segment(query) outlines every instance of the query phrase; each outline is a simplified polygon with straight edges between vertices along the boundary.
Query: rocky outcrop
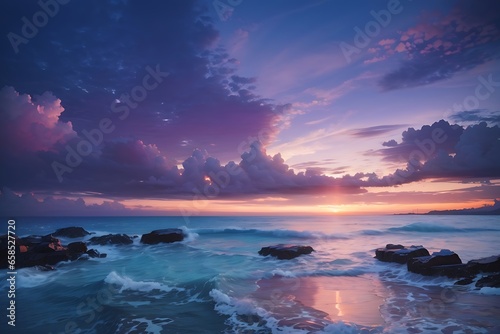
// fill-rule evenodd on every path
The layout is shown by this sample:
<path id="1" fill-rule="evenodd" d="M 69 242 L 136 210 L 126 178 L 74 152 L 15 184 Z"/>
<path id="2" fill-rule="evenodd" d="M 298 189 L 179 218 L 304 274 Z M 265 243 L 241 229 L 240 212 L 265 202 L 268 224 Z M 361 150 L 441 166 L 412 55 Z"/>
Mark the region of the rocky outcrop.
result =
<path id="1" fill-rule="evenodd" d="M 181 241 L 185 238 L 183 231 L 180 229 L 172 228 L 166 229 L 156 230 L 146 234 L 142 235 L 140 242 L 146 244 L 170 243 Z"/>
<path id="2" fill-rule="evenodd" d="M 492 256 L 484 258 L 472 260 L 467 263 L 468 268 L 472 271 L 479 273 L 480 272 L 500 272 L 500 255 L 494 255 L 496 256 Z"/>
<path id="3" fill-rule="evenodd" d="M 109 235 L 105 235 L 97 237 L 92 237 L 88 242 L 89 244 L 96 245 L 106 245 L 110 244 L 115 245 L 123 245 L 132 244 L 133 242 L 133 238 L 125 234 L 107 234 Z"/>
<path id="4" fill-rule="evenodd" d="M 485 287 L 489 287 L 500 288 L 500 274 L 495 274 L 497 275 L 493 275 L 485 276 L 480 279 L 476 282 L 475 286 L 480 288 Z"/>
<path id="5" fill-rule="evenodd" d="M 81 227 L 68 227 L 64 228 L 61 228 L 57 230 L 51 235 L 55 236 L 62 237 L 74 238 L 83 237 L 87 235 L 90 235 L 90 233 Z"/>
<path id="6" fill-rule="evenodd" d="M 394 262 L 398 263 L 403 264 L 407 263 L 410 259 L 417 257 L 426 256 L 430 255 L 427 249 L 422 246 L 414 246 L 406 247 L 402 245 L 398 244 L 387 244 L 385 248 L 380 248 L 376 249 L 375 254 L 375 258 L 381 261 L 388 262 Z"/>
<path id="7" fill-rule="evenodd" d="M 67 248 L 70 253 L 86 253 L 88 250 L 87 245 L 83 242 L 74 242 L 67 245 Z"/>
<path id="8" fill-rule="evenodd" d="M 86 252 L 86 253 L 89 257 L 94 258 L 106 258 L 107 256 L 107 254 L 105 253 L 101 253 L 98 251 L 94 249 L 91 249 Z"/>
<path id="9" fill-rule="evenodd" d="M 439 267 L 443 270 L 443 266 L 452 265 L 458 265 L 462 264 L 460 257 L 455 253 L 447 249 L 443 249 L 442 251 L 436 252 L 429 256 L 425 256 L 417 257 L 413 258 L 407 262 L 407 267 L 408 271 L 424 275 L 431 275 L 435 274 L 435 268 L 432 267 Z M 449 267 L 455 269 L 457 267 Z"/>
<path id="10" fill-rule="evenodd" d="M 64 247 L 59 240 L 52 235 L 41 236 L 31 235 L 31 236 L 15 239 L 16 244 L 15 265 L 16 269 L 27 267 L 36 267 L 42 270 L 52 270 L 54 265 L 60 262 L 67 261 L 72 261 L 80 258 L 84 253 L 91 257 L 105 257 L 105 254 L 101 254 L 95 250 L 88 250 L 87 245 L 83 242 L 73 242 Z M 0 236 L 0 253 L 4 255 L 0 261 L 0 269 L 4 269 L 8 267 L 7 258 L 7 247 L 8 236 Z"/>
<path id="11" fill-rule="evenodd" d="M 291 245 L 280 244 L 274 246 L 262 247 L 258 253 L 263 256 L 267 256 L 270 255 L 275 257 L 279 259 L 292 259 L 304 254 L 310 254 L 315 250 L 311 246 Z"/>

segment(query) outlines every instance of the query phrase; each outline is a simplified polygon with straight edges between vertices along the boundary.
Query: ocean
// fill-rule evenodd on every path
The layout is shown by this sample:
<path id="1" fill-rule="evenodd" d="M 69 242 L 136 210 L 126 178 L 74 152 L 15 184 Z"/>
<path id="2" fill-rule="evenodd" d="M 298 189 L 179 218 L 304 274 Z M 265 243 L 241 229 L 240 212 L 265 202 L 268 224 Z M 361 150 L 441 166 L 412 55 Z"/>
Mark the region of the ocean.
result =
<path id="1" fill-rule="evenodd" d="M 430 252 L 448 249 L 455 251 L 463 261 L 499 254 L 500 222 L 497 216 L 453 216 L 381 215 L 380 216 L 238 217 L 96 217 L 16 218 L 16 232 L 19 237 L 30 235 L 46 235 L 61 227 L 80 226 L 95 235 L 74 239 L 60 238 L 64 244 L 110 233 L 122 233 L 139 236 L 131 245 L 89 246 L 107 254 L 107 257 L 59 263 L 54 271 L 43 272 L 33 268 L 18 269 L 16 279 L 16 327 L 8 326 L 6 316 L 8 281 L 2 280 L 1 308 L 5 314 L 0 324 L 0 333 L 347 333 L 500 333 L 500 289 L 490 288 L 476 289 L 473 284 L 465 286 L 454 285 L 455 280 L 444 277 L 426 277 L 407 272 L 405 265 L 379 262 L 374 257 L 374 250 L 389 243 L 425 246 Z M 312 246 L 316 252 L 290 260 L 279 260 L 258 255 L 259 248 L 282 243 Z M 159 228 L 183 228 L 187 237 L 184 241 L 170 244 L 144 245 L 139 242 L 140 235 Z M 7 278 L 7 270 L 1 270 L 2 276 Z"/>

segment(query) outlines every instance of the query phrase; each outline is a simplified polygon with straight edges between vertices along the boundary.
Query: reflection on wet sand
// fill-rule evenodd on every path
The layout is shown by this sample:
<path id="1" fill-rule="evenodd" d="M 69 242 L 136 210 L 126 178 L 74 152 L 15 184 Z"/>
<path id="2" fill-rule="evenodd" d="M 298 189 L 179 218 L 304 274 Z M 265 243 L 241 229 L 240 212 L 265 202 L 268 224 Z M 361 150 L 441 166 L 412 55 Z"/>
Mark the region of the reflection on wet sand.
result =
<path id="1" fill-rule="evenodd" d="M 310 277 L 294 278 L 274 277 L 270 279 L 262 279 L 257 282 L 259 287 L 251 296 L 259 301 L 260 306 L 269 312 L 284 325 L 307 330 L 317 330 L 332 322 L 341 321 L 369 327 L 384 325 L 379 310 L 383 302 L 383 287 L 378 280 L 372 277 Z"/>

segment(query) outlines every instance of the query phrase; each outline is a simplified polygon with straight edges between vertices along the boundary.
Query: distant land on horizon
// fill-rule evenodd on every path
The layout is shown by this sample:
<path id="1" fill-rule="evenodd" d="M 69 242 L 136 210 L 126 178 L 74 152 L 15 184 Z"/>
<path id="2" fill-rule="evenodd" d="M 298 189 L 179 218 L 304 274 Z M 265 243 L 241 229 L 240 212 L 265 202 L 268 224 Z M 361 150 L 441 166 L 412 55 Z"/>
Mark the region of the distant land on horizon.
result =
<path id="1" fill-rule="evenodd" d="M 435 210 L 420 214 L 418 213 L 405 213 L 400 215 L 500 215 L 500 201 L 494 198 L 494 205 L 486 205 L 482 207 L 478 208 L 470 208 L 450 210 Z"/>

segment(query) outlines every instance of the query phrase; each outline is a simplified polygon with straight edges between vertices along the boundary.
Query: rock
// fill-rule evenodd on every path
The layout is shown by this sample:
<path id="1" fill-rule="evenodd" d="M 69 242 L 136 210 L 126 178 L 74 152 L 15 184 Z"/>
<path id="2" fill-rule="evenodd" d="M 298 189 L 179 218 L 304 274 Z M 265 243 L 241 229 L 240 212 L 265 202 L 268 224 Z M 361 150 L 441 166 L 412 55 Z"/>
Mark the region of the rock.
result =
<path id="1" fill-rule="evenodd" d="M 105 245 L 110 244 L 121 245 L 132 244 L 133 242 L 133 238 L 125 234 L 109 234 L 103 236 L 97 237 L 93 237 L 89 240 L 89 244 L 98 245 Z"/>
<path id="2" fill-rule="evenodd" d="M 170 228 L 168 229 L 156 230 L 146 234 L 142 235 L 140 242 L 147 244 L 170 243 L 184 240 L 184 234 L 182 230 L 174 228 Z"/>
<path id="3" fill-rule="evenodd" d="M 479 288 L 485 287 L 489 287 L 500 288 L 500 274 L 494 274 L 496 275 L 491 275 L 483 277 L 477 281 L 478 282 L 474 285 L 477 287 L 481 287 Z"/>
<path id="4" fill-rule="evenodd" d="M 385 248 L 378 248 L 375 252 L 375 256 L 378 260 L 386 262 L 395 262 L 403 264 L 408 262 L 408 260 L 417 257 L 430 255 L 427 249 L 422 246 L 415 246 L 405 247 L 401 245 L 387 244 Z"/>
<path id="5" fill-rule="evenodd" d="M 90 235 L 90 233 L 81 227 L 65 227 L 67 228 L 62 228 L 53 233 L 54 236 L 64 237 L 73 238 L 83 237 L 87 235 Z"/>
<path id="6" fill-rule="evenodd" d="M 64 251 L 67 249 L 66 248 L 62 246 L 59 240 L 58 240 L 54 242 L 43 242 L 28 249 L 32 253 L 47 253 L 59 251 Z"/>
<path id="7" fill-rule="evenodd" d="M 315 250 L 311 246 L 291 245 L 280 244 L 274 246 L 262 247 L 258 253 L 263 256 L 267 256 L 270 255 L 278 258 L 279 259 L 292 259 L 297 257 L 303 254 L 310 254 Z"/>
<path id="8" fill-rule="evenodd" d="M 64 250 L 65 251 L 55 251 L 43 253 L 38 253 L 33 251 L 29 251 L 25 253 L 18 254 L 16 264 L 16 268 L 28 267 L 37 266 L 54 265 L 60 262 L 65 261 L 69 261 L 70 259 L 68 252 Z"/>
<path id="9" fill-rule="evenodd" d="M 107 255 L 108 254 L 102 253 L 94 249 L 91 249 L 86 252 L 91 258 L 105 258 Z"/>
<path id="10" fill-rule="evenodd" d="M 428 268 L 428 275 L 442 276 L 446 276 L 450 278 L 474 277 L 476 273 L 470 270 L 467 264 L 452 264 L 450 265 L 438 265 Z"/>
<path id="11" fill-rule="evenodd" d="M 474 277 L 467 277 L 455 282 L 454 285 L 468 285 L 472 283 L 474 279 Z"/>
<path id="12" fill-rule="evenodd" d="M 404 249 L 405 247 L 403 245 L 399 244 L 387 244 L 385 248 L 388 249 Z"/>
<path id="13" fill-rule="evenodd" d="M 474 271 L 478 273 L 481 272 L 500 272 L 500 255 L 497 255 L 484 258 L 469 261 L 467 264 L 471 271 Z"/>
<path id="14" fill-rule="evenodd" d="M 38 236 L 30 235 L 31 236 L 21 238 L 19 239 L 19 243 L 27 247 L 28 248 L 35 246 L 41 243 L 42 241 L 42 236 Z"/>
<path id="15" fill-rule="evenodd" d="M 75 242 L 68 244 L 67 248 L 69 253 L 78 253 L 83 254 L 81 253 L 86 253 L 88 249 L 87 250 L 87 245 L 83 242 Z"/>
<path id="16" fill-rule="evenodd" d="M 435 269 L 431 268 L 437 266 L 451 265 L 455 265 L 462 264 L 461 260 L 457 254 L 447 249 L 444 249 L 439 252 L 435 252 L 430 256 L 426 256 L 416 257 L 408 261 L 407 264 L 408 271 L 424 275 L 433 275 Z"/>

